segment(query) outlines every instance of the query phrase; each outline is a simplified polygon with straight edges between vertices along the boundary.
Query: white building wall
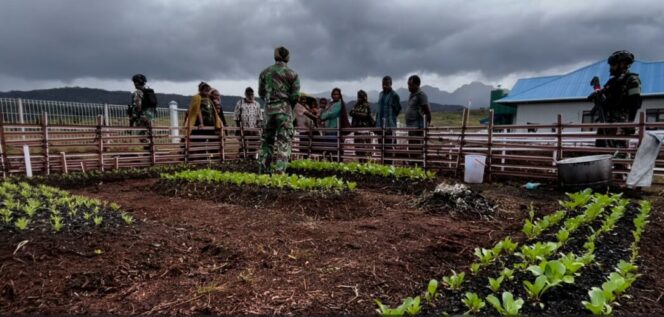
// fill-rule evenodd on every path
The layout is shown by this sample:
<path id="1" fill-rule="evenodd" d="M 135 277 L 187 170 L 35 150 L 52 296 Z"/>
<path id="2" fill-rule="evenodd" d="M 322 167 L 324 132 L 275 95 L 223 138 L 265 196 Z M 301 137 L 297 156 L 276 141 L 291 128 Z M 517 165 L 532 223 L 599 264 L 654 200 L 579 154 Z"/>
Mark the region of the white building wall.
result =
<path id="1" fill-rule="evenodd" d="M 563 123 L 581 123 L 582 119 L 583 111 L 590 111 L 594 105 L 590 102 L 584 101 L 573 101 L 571 102 L 558 102 L 518 104 L 515 124 L 522 125 L 529 123 L 538 124 L 548 124 L 555 123 L 558 114 L 561 114 Z M 645 111 L 647 109 L 664 108 L 664 98 L 660 97 L 656 98 L 648 98 L 643 100 L 641 111 Z"/>

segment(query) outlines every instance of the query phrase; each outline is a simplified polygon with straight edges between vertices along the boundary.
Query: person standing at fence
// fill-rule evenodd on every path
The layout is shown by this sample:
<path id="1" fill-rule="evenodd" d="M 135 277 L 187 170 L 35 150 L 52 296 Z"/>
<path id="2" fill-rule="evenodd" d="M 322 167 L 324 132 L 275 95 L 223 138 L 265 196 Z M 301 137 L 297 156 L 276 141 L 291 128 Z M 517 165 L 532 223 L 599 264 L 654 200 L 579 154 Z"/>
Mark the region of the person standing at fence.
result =
<path id="1" fill-rule="evenodd" d="M 367 93 L 360 89 L 357 94 L 357 100 L 349 114 L 352 119 L 351 127 L 358 127 L 373 128 L 375 125 L 375 121 L 372 116 L 371 109 L 368 99 Z M 356 131 L 354 142 L 356 144 L 361 144 L 361 146 L 366 146 L 363 144 L 371 144 L 371 139 L 369 138 L 370 132 L 364 132 Z M 356 154 L 362 157 L 367 155 L 367 153 L 363 151 L 356 151 Z"/>
<path id="2" fill-rule="evenodd" d="M 385 144 L 397 143 L 392 140 L 392 128 L 397 128 L 397 118 L 401 111 L 400 97 L 392 88 L 392 78 L 389 76 L 385 76 L 382 81 L 382 91 L 379 96 L 376 119 L 376 127 L 386 129 L 385 134 Z M 391 161 L 387 160 L 386 159 L 385 164 L 391 164 Z"/>
<path id="3" fill-rule="evenodd" d="M 334 88 L 331 93 L 331 104 L 320 113 L 320 118 L 326 129 L 334 129 L 337 131 L 326 131 L 325 134 L 327 142 L 333 143 L 337 143 L 339 137 L 340 137 L 338 129 L 346 128 L 350 126 L 348 115 L 340 88 Z M 337 151 L 341 151 L 343 149 L 337 149 Z"/>
<path id="4" fill-rule="evenodd" d="M 641 82 L 638 75 L 629 71 L 630 67 L 634 61 L 634 55 L 628 51 L 616 51 L 609 57 L 607 62 L 610 66 L 610 73 L 611 77 L 607 82 L 602 89 L 597 91 L 592 94 L 590 99 L 594 99 L 599 94 L 601 100 L 599 109 L 601 122 L 615 123 L 624 122 L 634 122 L 636 115 L 642 104 L 641 91 Z M 602 128 L 597 131 L 598 135 L 629 135 L 634 134 L 635 128 Z M 596 146 L 603 146 L 618 147 L 623 148 L 628 146 L 626 140 L 596 140 Z"/>
<path id="5" fill-rule="evenodd" d="M 215 129 L 222 129 L 222 122 L 210 98 L 211 93 L 215 91 L 210 85 L 204 82 L 201 82 L 198 87 L 198 93 L 192 97 L 188 110 L 187 121 L 186 125 L 191 136 L 213 135 L 217 134 Z M 206 138 L 193 138 L 192 142 L 204 142 L 209 140 Z"/>
<path id="6" fill-rule="evenodd" d="M 132 93 L 132 101 L 128 109 L 128 113 L 130 126 L 134 127 L 149 128 L 152 124 L 156 114 L 156 109 L 158 105 L 157 98 L 154 90 L 147 86 L 147 78 L 142 74 L 137 74 L 132 77 L 133 84 L 136 90 Z"/>
<path id="7" fill-rule="evenodd" d="M 427 96 L 421 89 L 421 80 L 419 76 L 414 75 L 409 77 L 407 84 L 410 95 L 405 116 L 407 128 L 425 129 L 425 120 L 428 127 L 431 121 L 431 111 Z M 417 146 L 409 147 L 409 152 L 421 150 L 420 145 L 422 144 L 422 140 L 413 140 L 409 139 L 409 145 L 419 145 Z M 409 131 L 408 133 L 410 138 L 420 138 L 424 136 L 423 130 L 418 130 L 416 131 Z M 419 153 L 415 155 L 409 153 L 409 157 L 422 157 Z"/>
<path id="8" fill-rule="evenodd" d="M 246 137 L 253 139 L 260 135 L 260 131 L 255 130 L 263 126 L 263 113 L 261 110 L 259 102 L 255 100 L 254 91 L 250 86 L 245 89 L 245 97 L 241 99 L 236 103 L 233 116 L 237 127 L 241 127 L 244 131 L 236 131 L 239 136 L 241 132 Z M 247 140 L 245 139 L 241 144 L 240 153 L 245 153 L 245 147 L 247 147 Z"/>
<path id="9" fill-rule="evenodd" d="M 223 114 L 223 110 L 221 104 L 221 95 L 220 93 L 217 89 L 213 88 L 210 92 L 210 99 L 213 105 L 214 109 L 218 116 L 221 120 L 221 126 L 226 127 L 224 126 L 228 126 L 225 118 Z"/>
<path id="10" fill-rule="evenodd" d="M 293 124 L 293 108 L 299 97 L 300 83 L 298 74 L 287 66 L 289 59 L 289 51 L 284 47 L 277 47 L 274 52 L 275 64 L 262 71 L 259 77 L 259 95 L 266 103 L 266 120 L 261 141 L 261 146 L 258 160 L 260 173 L 285 172 L 291 153 L 292 139 L 294 131 Z"/>
<path id="11" fill-rule="evenodd" d="M 250 87 L 245 88 L 245 97 L 239 100 L 236 104 L 234 110 L 234 117 L 237 127 L 240 127 L 253 129 L 262 127 L 263 121 L 263 114 L 260 107 L 260 103 L 254 99 L 254 90 Z"/>

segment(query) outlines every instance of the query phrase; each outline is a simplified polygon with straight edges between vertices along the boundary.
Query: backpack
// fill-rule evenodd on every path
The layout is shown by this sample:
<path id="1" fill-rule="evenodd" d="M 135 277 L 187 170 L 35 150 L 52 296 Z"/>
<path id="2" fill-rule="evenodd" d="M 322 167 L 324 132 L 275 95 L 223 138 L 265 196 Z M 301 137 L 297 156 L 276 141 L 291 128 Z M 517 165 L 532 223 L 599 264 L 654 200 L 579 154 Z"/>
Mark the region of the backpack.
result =
<path id="1" fill-rule="evenodd" d="M 142 108 L 146 109 L 149 108 L 156 108 L 158 105 L 158 103 L 156 95 L 153 89 L 149 88 L 145 88 L 143 89 L 142 90 L 143 94 L 142 103 Z"/>

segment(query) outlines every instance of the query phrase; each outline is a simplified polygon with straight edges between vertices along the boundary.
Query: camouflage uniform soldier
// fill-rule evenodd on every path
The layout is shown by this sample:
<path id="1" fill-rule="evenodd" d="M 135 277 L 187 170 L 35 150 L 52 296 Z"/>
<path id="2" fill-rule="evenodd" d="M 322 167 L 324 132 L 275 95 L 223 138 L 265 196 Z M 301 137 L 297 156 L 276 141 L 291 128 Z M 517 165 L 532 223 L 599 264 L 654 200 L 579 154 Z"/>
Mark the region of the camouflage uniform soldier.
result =
<path id="1" fill-rule="evenodd" d="M 132 95 L 132 102 L 129 107 L 128 111 L 130 127 L 141 127 L 146 128 L 150 127 L 154 119 L 157 105 L 156 97 L 153 90 L 146 86 L 147 78 L 141 74 L 137 74 L 132 77 L 132 80 L 136 89 Z"/>
<path id="2" fill-rule="evenodd" d="M 642 104 L 641 93 L 641 82 L 638 75 L 629 71 L 629 68 L 634 61 L 634 55 L 627 51 L 616 51 L 607 59 L 610 66 L 610 75 L 612 76 L 598 93 L 601 94 L 603 113 L 604 118 L 600 118 L 600 121 L 605 121 L 609 123 L 630 122 L 634 122 L 636 115 Z M 616 135 L 621 134 L 626 135 L 635 134 L 635 128 L 605 128 L 597 130 L 599 135 Z M 627 147 L 627 143 L 623 140 L 596 140 L 596 146 Z"/>
<path id="3" fill-rule="evenodd" d="M 267 68 L 260 74 L 258 94 L 266 103 L 266 117 L 258 160 L 261 173 L 270 172 L 284 172 L 290 157 L 292 138 L 294 133 L 292 105 L 298 101 L 300 85 L 298 74 L 287 66 L 289 59 L 289 51 L 284 47 L 277 47 L 274 54 L 275 64 Z"/>

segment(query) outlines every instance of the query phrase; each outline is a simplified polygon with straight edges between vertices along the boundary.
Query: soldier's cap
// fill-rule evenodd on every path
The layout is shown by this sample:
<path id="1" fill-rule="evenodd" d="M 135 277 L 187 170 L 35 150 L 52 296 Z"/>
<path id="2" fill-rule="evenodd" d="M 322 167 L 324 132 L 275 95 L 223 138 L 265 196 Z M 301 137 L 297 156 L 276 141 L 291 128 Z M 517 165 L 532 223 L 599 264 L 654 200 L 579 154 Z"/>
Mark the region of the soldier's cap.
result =
<path id="1" fill-rule="evenodd" d="M 288 49 L 282 46 L 275 48 L 274 55 L 274 56 L 275 61 L 279 61 L 286 62 L 286 64 L 289 60 L 289 53 Z"/>

